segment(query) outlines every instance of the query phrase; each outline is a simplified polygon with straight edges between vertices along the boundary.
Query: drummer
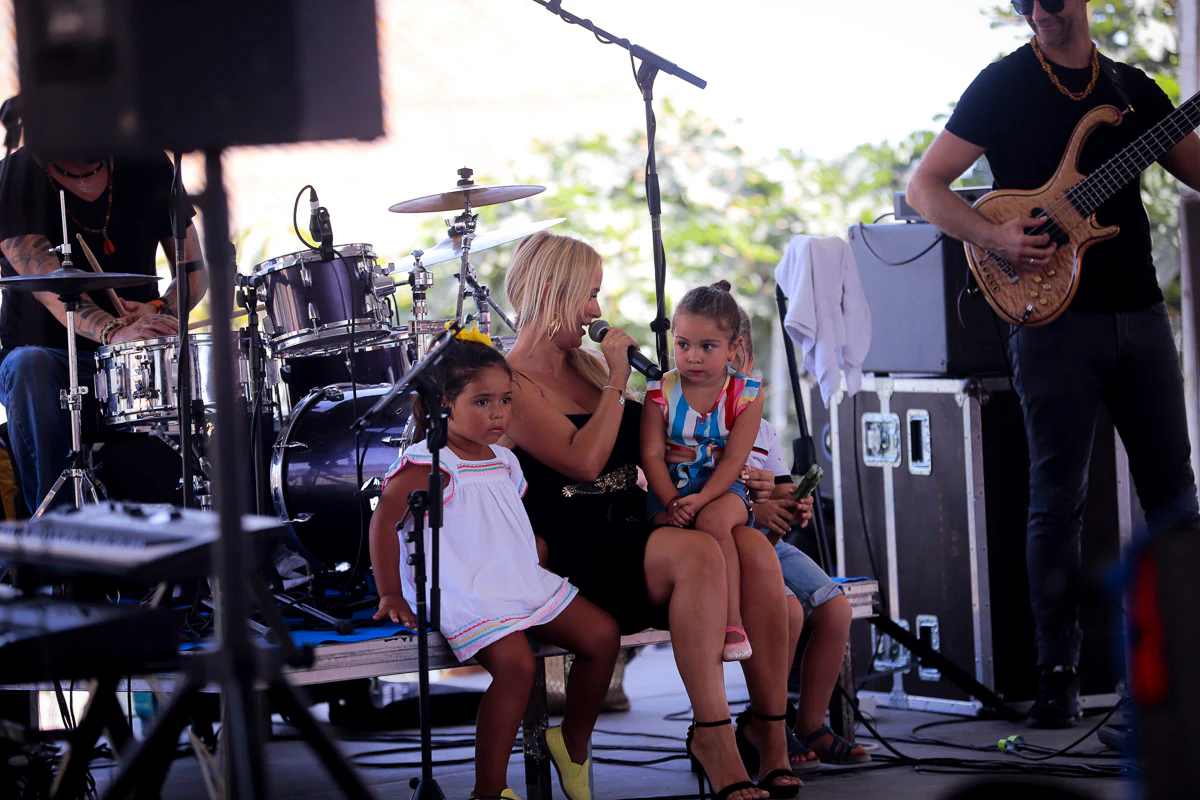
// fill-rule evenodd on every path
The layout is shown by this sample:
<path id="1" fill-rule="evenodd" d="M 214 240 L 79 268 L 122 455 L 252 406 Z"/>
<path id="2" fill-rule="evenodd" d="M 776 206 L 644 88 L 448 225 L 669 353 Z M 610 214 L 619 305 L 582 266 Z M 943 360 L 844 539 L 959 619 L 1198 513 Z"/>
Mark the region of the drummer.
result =
<path id="1" fill-rule="evenodd" d="M 101 155 L 39 156 L 25 147 L 12 154 L 1 166 L 7 174 L 0 203 L 0 269 L 5 277 L 45 274 L 61 267 L 59 257 L 49 249 L 62 244 L 59 189 L 65 190 L 68 234 L 75 268 L 92 270 L 75 234 L 81 234 L 103 271 L 155 275 L 158 246 L 162 245 L 173 276 L 177 276 L 169 208 L 173 169 L 165 154 L 134 160 Z M 37 507 L 67 463 L 70 441 L 69 415 L 60 407 L 59 392 L 68 388 L 66 311 L 55 294 L 4 290 L 0 314 L 0 401 L 7 413 L 12 453 L 20 478 L 23 499 L 30 510 Z M 94 351 L 101 345 L 177 334 L 177 282 L 173 280 L 161 298 L 156 282 L 117 290 L 119 309 L 104 291 L 85 296 L 76 315 L 79 383 L 90 388 L 84 399 L 85 420 L 94 417 Z M 189 203 L 184 273 L 189 281 L 189 306 L 195 306 L 207 289 L 207 278 Z M 60 493 L 60 500 L 68 501 L 71 493 Z"/>

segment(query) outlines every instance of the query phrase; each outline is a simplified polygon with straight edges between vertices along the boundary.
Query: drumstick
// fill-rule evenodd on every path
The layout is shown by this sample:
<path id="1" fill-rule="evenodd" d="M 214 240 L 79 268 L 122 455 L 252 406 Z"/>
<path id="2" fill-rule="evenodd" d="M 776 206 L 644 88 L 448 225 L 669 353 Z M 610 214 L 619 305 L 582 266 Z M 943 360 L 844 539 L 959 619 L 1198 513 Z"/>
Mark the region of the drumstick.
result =
<path id="1" fill-rule="evenodd" d="M 211 326 L 213 322 L 211 318 L 204 319 L 189 323 L 188 330 L 194 330 L 200 328 Z M 235 319 L 248 315 L 248 311 L 244 309 L 240 309 L 234 311 L 231 315 L 231 319 Z M 261 310 L 262 306 L 260 304 L 255 310 Z"/>
<path id="2" fill-rule="evenodd" d="M 77 239 L 83 251 L 85 256 L 96 273 L 103 274 L 103 270 L 81 234 L 77 233 Z M 124 316 L 126 312 L 125 307 L 113 288 L 108 288 L 106 291 L 119 316 Z"/>

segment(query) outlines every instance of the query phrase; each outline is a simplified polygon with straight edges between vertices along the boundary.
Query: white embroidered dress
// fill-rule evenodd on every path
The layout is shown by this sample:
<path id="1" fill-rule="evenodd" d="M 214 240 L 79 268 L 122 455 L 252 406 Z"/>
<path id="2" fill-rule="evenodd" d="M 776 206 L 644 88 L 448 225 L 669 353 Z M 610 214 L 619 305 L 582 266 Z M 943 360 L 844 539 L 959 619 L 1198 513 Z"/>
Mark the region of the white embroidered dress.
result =
<path id="1" fill-rule="evenodd" d="M 440 449 L 444 505 L 440 542 L 441 631 L 459 661 L 466 661 L 482 648 L 515 631 L 526 629 L 555 619 L 579 591 L 565 579 L 539 566 L 534 534 L 521 501 L 527 487 L 517 457 L 509 449 L 492 444 L 493 458 L 481 461 L 463 461 L 448 448 Z M 389 469 L 384 483 L 409 463 L 429 465 L 432 459 L 425 441 L 412 445 Z M 416 601 L 413 571 L 405 556 L 412 551 L 401 535 L 401 578 L 404 599 L 415 609 Z M 425 525 L 426 569 L 431 570 L 431 536 Z M 402 531 L 411 532 L 414 523 L 410 517 Z"/>

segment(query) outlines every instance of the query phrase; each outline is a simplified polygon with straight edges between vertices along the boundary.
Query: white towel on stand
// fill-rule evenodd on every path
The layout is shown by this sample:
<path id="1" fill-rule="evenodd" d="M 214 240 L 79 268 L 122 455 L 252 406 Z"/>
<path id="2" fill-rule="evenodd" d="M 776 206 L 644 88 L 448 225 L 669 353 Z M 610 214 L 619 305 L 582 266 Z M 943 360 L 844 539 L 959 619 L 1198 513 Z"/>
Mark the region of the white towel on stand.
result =
<path id="1" fill-rule="evenodd" d="M 861 388 L 862 364 L 869 350 L 871 337 L 871 315 L 862 287 L 855 259 L 848 243 L 838 237 L 817 237 L 800 235 L 793 239 L 775 271 L 776 282 L 788 298 L 788 312 L 784 322 L 787 332 L 800 351 L 803 368 L 817 379 L 825 406 L 844 379 L 849 393 L 854 394 Z"/>

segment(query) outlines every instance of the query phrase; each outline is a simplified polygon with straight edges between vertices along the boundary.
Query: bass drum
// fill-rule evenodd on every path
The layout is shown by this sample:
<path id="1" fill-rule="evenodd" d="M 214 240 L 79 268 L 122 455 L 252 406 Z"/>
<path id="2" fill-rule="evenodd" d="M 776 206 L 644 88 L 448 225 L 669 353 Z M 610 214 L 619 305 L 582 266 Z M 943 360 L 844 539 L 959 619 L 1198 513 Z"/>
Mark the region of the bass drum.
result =
<path id="1" fill-rule="evenodd" d="M 350 384 L 336 384 L 308 393 L 291 412 L 273 449 L 270 473 L 271 496 L 278 515 L 291 523 L 301 545 L 309 552 L 303 554 L 317 569 L 366 571 L 370 564 L 367 530 L 373 505 L 360 490 L 364 483 L 383 476 L 399 455 L 399 447 L 383 443 L 383 437 L 401 437 L 408 419 L 408 407 L 397 399 L 397 410 L 381 415 L 357 437 L 350 429 L 354 421 L 392 388 L 386 385 L 359 386 L 356 399 Z"/>

